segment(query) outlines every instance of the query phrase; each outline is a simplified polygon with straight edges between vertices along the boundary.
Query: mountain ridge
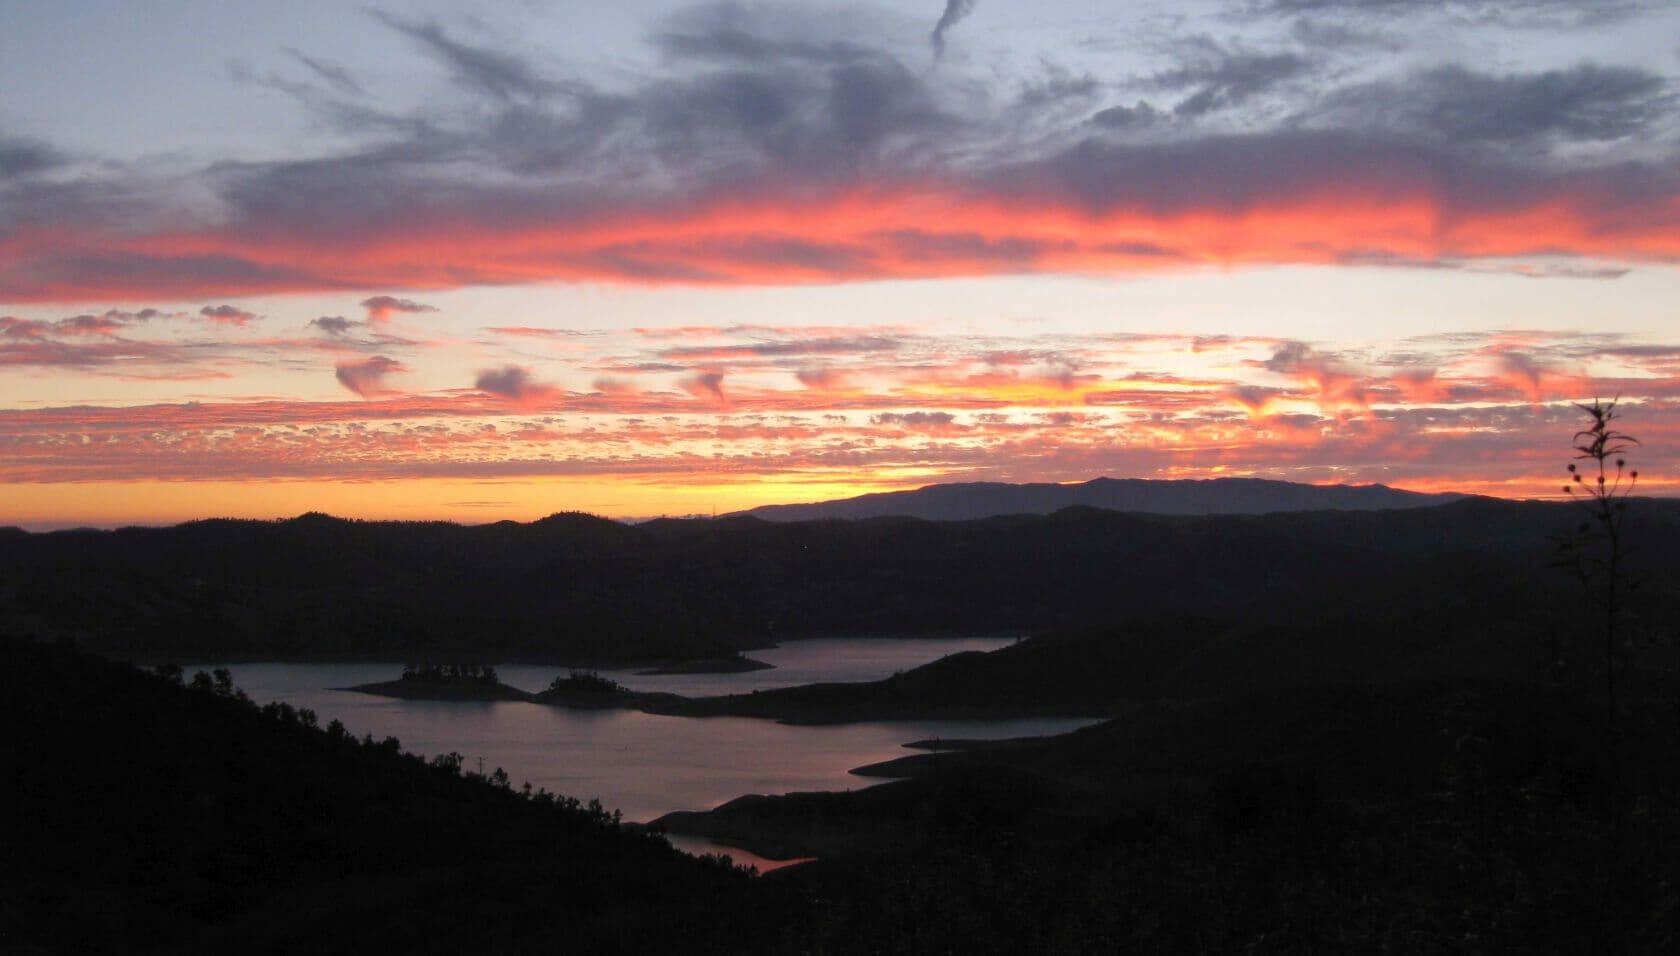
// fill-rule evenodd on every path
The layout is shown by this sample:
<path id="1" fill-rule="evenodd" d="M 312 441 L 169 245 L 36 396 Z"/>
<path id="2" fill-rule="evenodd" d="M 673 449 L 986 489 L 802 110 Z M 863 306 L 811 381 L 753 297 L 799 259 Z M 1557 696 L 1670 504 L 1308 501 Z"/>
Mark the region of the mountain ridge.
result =
<path id="1" fill-rule="evenodd" d="M 889 517 L 910 517 L 940 521 L 971 520 L 1013 514 L 1048 514 L 1074 505 L 1108 510 L 1173 515 L 1258 514 L 1314 510 L 1357 511 L 1428 507 L 1473 497 L 1458 493 L 1424 493 L 1407 491 L 1380 484 L 1354 485 L 1320 485 L 1255 478 L 1171 479 L 1117 479 L 1104 476 L 1076 484 L 979 482 L 934 484 L 907 491 L 883 492 L 807 504 L 768 505 L 733 513 L 725 517 L 751 517 L 778 522 Z"/>

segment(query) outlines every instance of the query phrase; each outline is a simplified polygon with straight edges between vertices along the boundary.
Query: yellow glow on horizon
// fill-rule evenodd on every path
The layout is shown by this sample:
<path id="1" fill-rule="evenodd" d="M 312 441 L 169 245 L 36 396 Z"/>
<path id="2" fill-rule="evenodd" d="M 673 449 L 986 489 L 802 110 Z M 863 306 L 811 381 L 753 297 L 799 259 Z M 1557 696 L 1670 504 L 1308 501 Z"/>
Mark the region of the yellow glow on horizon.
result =
<path id="1" fill-rule="evenodd" d="M 442 520 L 472 525 L 504 520 L 531 521 L 557 512 L 580 511 L 611 518 L 634 519 L 722 514 L 769 504 L 801 503 L 919 487 L 940 479 L 909 468 L 894 478 L 886 474 L 802 477 L 741 475 L 727 481 L 698 475 L 693 481 L 618 479 L 542 479 L 494 481 L 419 479 L 359 482 L 257 481 L 22 483 L 10 486 L 0 510 L 0 524 L 39 529 L 85 526 L 166 525 L 207 518 L 282 519 L 313 511 L 366 520 Z"/>
<path id="2" fill-rule="evenodd" d="M 366 520 L 442 520 L 465 524 L 534 520 L 556 512 L 579 511 L 617 519 L 702 516 L 740 511 L 763 505 L 824 501 L 877 492 L 907 490 L 938 482 L 965 480 L 960 476 L 935 476 L 909 467 L 901 473 L 888 471 L 866 475 L 739 476 L 735 479 L 680 482 L 647 480 L 553 479 L 503 481 L 417 480 L 371 482 L 103 482 L 11 485 L 0 523 L 38 530 L 82 526 L 167 525 L 205 518 L 282 519 L 313 511 Z M 1561 499 L 1561 483 L 1551 476 L 1528 476 L 1506 480 L 1478 481 L 1411 479 L 1397 486 L 1417 492 L 1458 492 L 1508 498 Z M 1637 493 L 1654 496 L 1680 495 L 1680 480 L 1642 480 Z M 1237 474 L 1223 467 L 1167 469 L 1166 478 L 1206 478 Z"/>

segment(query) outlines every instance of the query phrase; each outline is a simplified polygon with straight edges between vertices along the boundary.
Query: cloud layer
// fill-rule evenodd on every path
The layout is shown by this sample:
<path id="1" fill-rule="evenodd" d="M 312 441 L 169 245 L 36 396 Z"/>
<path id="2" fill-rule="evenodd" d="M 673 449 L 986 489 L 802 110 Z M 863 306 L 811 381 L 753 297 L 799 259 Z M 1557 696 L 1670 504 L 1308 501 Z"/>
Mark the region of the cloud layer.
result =
<path id="1" fill-rule="evenodd" d="M 442 23 L 375 14 L 376 21 L 432 64 L 447 95 L 406 110 L 385 106 L 347 71 L 291 50 L 297 77 L 270 81 L 351 145 L 280 161 L 215 161 L 184 176 L 211 204 L 177 202 L 183 184 L 115 163 L 87 176 L 53 176 L 66 161 L 58 150 L 27 140 L 0 140 L 0 302 L 126 300 L 376 288 L 435 289 L 554 280 L 702 284 L 776 284 L 1038 272 L 1117 273 L 1219 264 L 1372 262 L 1437 266 L 1536 256 L 1669 264 L 1680 258 L 1676 96 L 1671 78 L 1642 65 L 1584 62 L 1529 70 L 1369 56 L 1347 32 L 1388 23 L 1385 3 L 1291 3 L 1242 7 L 1249 21 L 1295 25 L 1226 39 L 1184 32 L 1149 48 L 1158 68 L 1104 76 L 1051 64 L 1003 81 L 972 65 L 929 65 L 893 19 L 819 22 L 781 7 L 699 6 L 665 19 L 648 37 L 659 71 L 610 79 L 577 76 L 564 61 L 492 43 Z M 362 303 L 373 324 L 425 305 L 385 293 Z M 951 1 L 931 33 L 937 51 L 954 25 L 986 11 Z M 1486 5 L 1484 21 L 1501 11 L 1553 12 L 1548 4 Z M 1310 41 L 1335 24 L 1348 35 L 1337 47 Z"/>
<path id="2" fill-rule="evenodd" d="M 448 389 L 403 388 L 432 345 L 368 340 L 361 348 L 396 348 L 411 359 L 376 353 L 336 359 L 331 374 L 356 400 L 265 400 L 22 409 L 0 412 L 0 482 L 120 481 L 137 474 L 168 480 L 532 480 L 556 477 L 690 484 L 697 481 L 782 486 L 820 479 L 891 487 L 934 474 L 948 479 L 1078 480 L 1102 473 L 1154 477 L 1242 474 L 1530 494 L 1554 492 L 1578 415 L 1571 402 L 1620 395 L 1652 490 L 1673 489 L 1680 443 L 1680 343 L 1637 342 L 1612 333 L 1498 332 L 1359 343 L 1322 343 L 1225 335 L 1091 333 L 1013 337 L 874 328 L 739 326 L 658 327 L 611 332 L 525 326 L 481 330 L 480 348 L 558 343 L 550 357 L 488 368 Z M 245 353 L 128 342 L 113 356 L 108 333 L 82 333 L 69 319 L 33 326 L 14 318 L 0 324 L 0 364 L 65 361 L 130 376 L 151 370 L 183 380 L 267 355 L 333 362 L 335 337 L 251 340 Z M 580 335 L 594 342 L 590 350 L 559 359 Z"/>

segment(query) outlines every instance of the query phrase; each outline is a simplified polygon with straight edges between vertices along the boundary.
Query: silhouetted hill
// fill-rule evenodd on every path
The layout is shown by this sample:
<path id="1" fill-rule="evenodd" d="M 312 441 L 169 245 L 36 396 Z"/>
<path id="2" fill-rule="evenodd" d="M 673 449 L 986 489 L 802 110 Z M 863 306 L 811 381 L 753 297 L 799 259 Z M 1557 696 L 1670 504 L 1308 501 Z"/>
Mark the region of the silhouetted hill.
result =
<path id="1" fill-rule="evenodd" d="M 1542 579 L 1559 591 L 1578 587 L 1567 575 L 1546 569 L 1555 560 L 1554 536 L 1580 522 L 1572 506 L 1469 499 L 1432 508 L 1202 517 L 1147 515 L 1086 508 L 954 523 L 909 519 L 776 523 L 751 518 L 669 521 L 632 526 L 580 515 L 471 527 L 440 523 L 356 522 L 313 516 L 282 522 L 202 521 L 170 528 L 64 532 L 0 537 L 0 625 L 26 635 L 74 637 L 89 648 L 129 657 L 195 659 L 343 657 L 485 661 L 521 659 L 577 664 L 731 658 L 740 650 L 787 638 L 824 634 L 991 633 L 1105 626 L 1144 612 L 1228 613 L 1288 601 L 1309 617 L 1348 595 L 1361 594 L 1366 615 L 1468 600 L 1490 574 Z M 1680 501 L 1639 500 L 1628 518 L 1628 566 L 1640 569 L 1652 600 L 1680 593 L 1680 553 L 1665 543 L 1680 539 Z M 1416 578 L 1427 564 L 1455 559 L 1457 571 Z"/>
<path id="2" fill-rule="evenodd" d="M 1380 485 L 1316 485 L 1250 478 L 1174 480 L 1114 479 L 1103 477 L 1079 484 L 956 483 L 933 485 L 910 491 L 879 493 L 818 503 L 763 506 L 737 514 L 775 521 L 854 519 L 900 516 L 942 521 L 969 520 L 1012 514 L 1046 514 L 1076 506 L 1131 512 L 1180 515 L 1259 514 L 1290 511 L 1395 509 L 1425 507 L 1463 499 L 1466 495 L 1413 493 Z"/>
<path id="3" fill-rule="evenodd" d="M 0 846 L 0 949 L 9 953 L 186 952 L 687 952 L 749 949 L 717 915 L 751 890 L 750 881 L 674 851 L 662 841 L 619 828 L 610 813 L 565 799 L 528 796 L 459 770 L 459 755 L 426 761 L 401 753 L 396 740 L 355 739 L 335 725 L 316 730 L 313 715 L 276 704 L 262 710 L 233 696 L 231 685 L 194 690 L 62 647 L 0 639 L 0 720 L 15 731 L 0 735 Z"/>

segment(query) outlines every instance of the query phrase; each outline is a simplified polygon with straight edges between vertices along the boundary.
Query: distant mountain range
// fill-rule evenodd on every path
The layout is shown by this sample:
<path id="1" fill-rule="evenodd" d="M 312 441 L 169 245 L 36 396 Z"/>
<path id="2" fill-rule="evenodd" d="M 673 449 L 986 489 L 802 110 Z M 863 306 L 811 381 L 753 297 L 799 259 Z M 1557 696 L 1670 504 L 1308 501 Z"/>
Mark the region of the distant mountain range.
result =
<path id="1" fill-rule="evenodd" d="M 1252 514 L 1304 511 L 1365 511 L 1427 507 L 1464 499 L 1465 495 L 1453 493 L 1426 494 L 1400 490 L 1381 485 L 1316 485 L 1251 478 L 1225 478 L 1202 480 L 1113 479 L 1104 477 L 1077 484 L 958 483 L 933 485 L 910 491 L 881 493 L 817 503 L 764 506 L 735 514 L 780 522 L 888 517 L 907 517 L 946 521 L 972 520 L 1011 514 L 1048 514 L 1074 505 L 1119 511 L 1174 515 Z"/>

